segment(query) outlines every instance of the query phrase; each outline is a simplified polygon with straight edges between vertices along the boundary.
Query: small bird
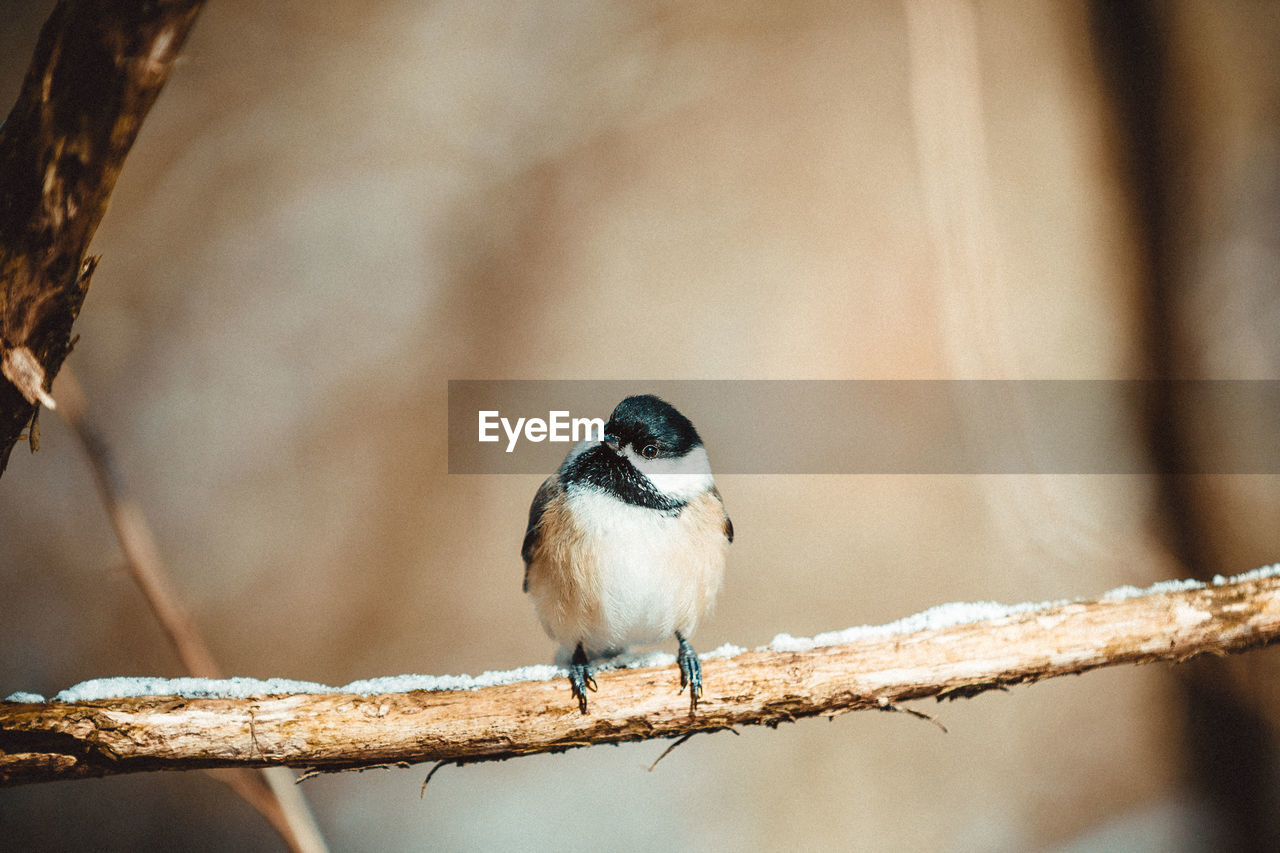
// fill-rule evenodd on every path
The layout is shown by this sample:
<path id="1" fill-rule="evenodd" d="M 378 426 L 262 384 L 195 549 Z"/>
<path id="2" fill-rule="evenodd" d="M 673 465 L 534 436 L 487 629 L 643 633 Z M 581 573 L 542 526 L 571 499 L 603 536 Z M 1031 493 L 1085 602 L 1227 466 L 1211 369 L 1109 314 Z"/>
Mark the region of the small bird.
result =
<path id="1" fill-rule="evenodd" d="M 633 646 L 655 643 L 674 635 L 677 641 L 681 691 L 689 687 L 692 714 L 703 691 L 700 660 L 688 641 L 701 617 L 710 609 L 720 586 L 733 528 L 715 484 L 706 452 L 692 423 L 670 404 L 650 394 L 627 397 L 613 410 L 601 440 L 583 440 L 570 451 L 557 472 L 544 482 L 534 497 L 522 549 L 525 564 L 524 591 L 530 594 L 545 631 L 562 646 L 558 661 L 568 667 L 572 690 L 582 713 L 587 713 L 586 689 L 597 690 L 590 664 L 614 657 Z"/>

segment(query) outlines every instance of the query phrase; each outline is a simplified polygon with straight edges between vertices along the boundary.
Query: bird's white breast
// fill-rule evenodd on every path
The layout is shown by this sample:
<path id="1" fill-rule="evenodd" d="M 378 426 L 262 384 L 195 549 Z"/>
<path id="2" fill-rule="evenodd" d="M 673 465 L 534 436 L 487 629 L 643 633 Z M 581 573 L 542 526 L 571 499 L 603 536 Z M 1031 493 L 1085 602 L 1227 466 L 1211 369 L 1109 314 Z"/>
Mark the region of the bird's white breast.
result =
<path id="1" fill-rule="evenodd" d="M 530 590 L 546 631 L 567 647 L 582 642 L 589 652 L 604 654 L 669 638 L 677 631 L 688 636 L 712 602 L 721 582 L 727 545 L 723 530 L 723 511 L 718 499 L 708 491 L 690 501 L 677 516 L 626 503 L 593 487 L 570 487 L 558 500 L 564 502 L 543 519 L 552 526 L 543 535 L 548 546 L 530 564 Z"/>

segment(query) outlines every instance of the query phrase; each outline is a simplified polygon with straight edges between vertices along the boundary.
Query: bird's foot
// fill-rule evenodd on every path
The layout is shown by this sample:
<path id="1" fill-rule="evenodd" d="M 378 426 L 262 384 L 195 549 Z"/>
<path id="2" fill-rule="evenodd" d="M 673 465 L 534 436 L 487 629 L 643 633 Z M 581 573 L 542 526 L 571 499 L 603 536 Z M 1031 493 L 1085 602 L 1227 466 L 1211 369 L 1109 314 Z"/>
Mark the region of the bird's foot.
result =
<path id="1" fill-rule="evenodd" d="M 690 711 L 691 715 L 696 711 L 697 703 L 703 692 L 702 674 L 700 661 L 697 654 L 685 638 L 678 631 L 676 634 L 679 644 L 677 659 L 681 674 L 680 689 L 682 693 L 686 686 L 690 688 Z"/>
<path id="2" fill-rule="evenodd" d="M 579 644 L 576 649 L 569 666 L 569 677 L 573 694 L 577 698 L 580 712 L 586 715 L 588 707 L 586 692 L 588 688 L 593 691 L 597 691 L 597 685 L 591 673 L 583 646 Z"/>

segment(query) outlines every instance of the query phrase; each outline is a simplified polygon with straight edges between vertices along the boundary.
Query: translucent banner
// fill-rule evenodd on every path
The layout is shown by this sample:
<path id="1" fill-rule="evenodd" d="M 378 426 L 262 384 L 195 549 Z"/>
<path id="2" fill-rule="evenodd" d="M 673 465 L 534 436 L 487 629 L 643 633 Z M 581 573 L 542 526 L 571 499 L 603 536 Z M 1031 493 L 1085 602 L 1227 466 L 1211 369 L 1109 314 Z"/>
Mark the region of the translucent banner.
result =
<path id="1" fill-rule="evenodd" d="M 463 474 L 549 474 L 578 440 L 596 435 L 618 402 L 633 394 L 656 394 L 684 413 L 699 431 L 717 474 L 1125 474 L 1176 473 L 1225 474 L 1280 474 L 1280 380 L 844 380 L 694 380 L 662 381 L 456 380 L 449 382 L 449 472 Z M 1176 423 L 1179 435 L 1193 428 L 1195 453 L 1170 453 L 1168 440 Z"/>

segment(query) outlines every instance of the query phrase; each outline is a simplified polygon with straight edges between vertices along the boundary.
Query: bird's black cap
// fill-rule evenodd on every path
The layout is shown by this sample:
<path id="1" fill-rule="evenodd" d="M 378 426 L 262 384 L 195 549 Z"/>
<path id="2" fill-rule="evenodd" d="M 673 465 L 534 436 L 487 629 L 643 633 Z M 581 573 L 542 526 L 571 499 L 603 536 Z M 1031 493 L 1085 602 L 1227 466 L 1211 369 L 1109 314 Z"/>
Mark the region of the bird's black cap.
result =
<path id="1" fill-rule="evenodd" d="M 625 399 L 617 405 L 605 427 L 605 435 L 616 437 L 620 446 L 630 444 L 637 449 L 649 445 L 655 445 L 664 456 L 680 457 L 701 444 L 701 439 L 690 420 L 668 403 L 653 395 L 635 395 Z"/>

